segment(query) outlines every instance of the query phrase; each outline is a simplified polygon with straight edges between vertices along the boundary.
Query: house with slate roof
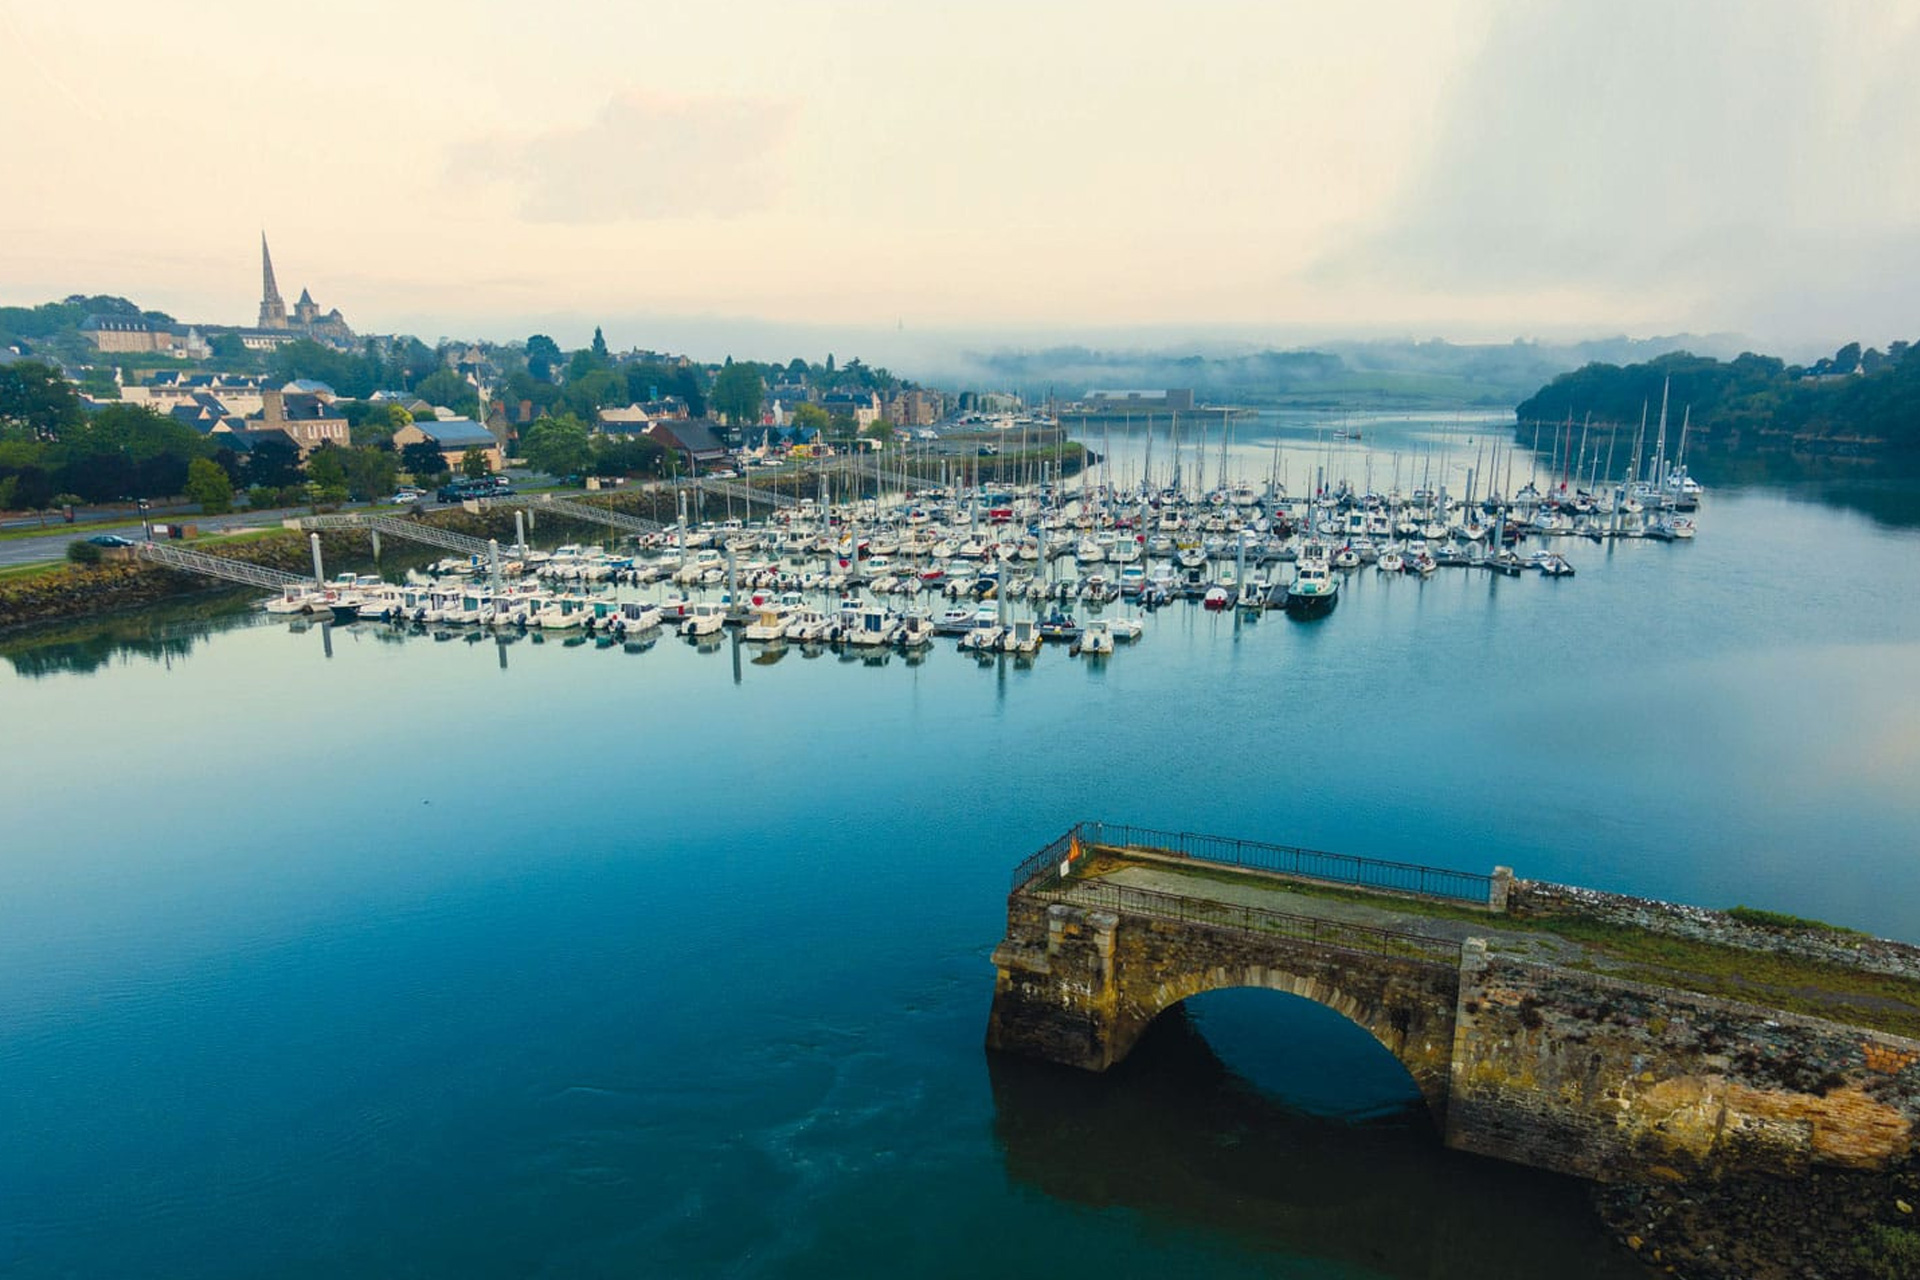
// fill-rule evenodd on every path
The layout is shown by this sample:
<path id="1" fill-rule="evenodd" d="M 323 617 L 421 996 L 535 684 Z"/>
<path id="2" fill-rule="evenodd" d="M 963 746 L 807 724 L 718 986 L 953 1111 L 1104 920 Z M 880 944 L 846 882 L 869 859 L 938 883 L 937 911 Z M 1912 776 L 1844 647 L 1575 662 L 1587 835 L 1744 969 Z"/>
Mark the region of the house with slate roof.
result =
<path id="1" fill-rule="evenodd" d="M 490 470 L 497 471 L 504 469 L 504 459 L 498 440 L 485 426 L 469 418 L 429 419 L 418 421 L 398 429 L 393 436 L 394 448 L 402 450 L 410 444 L 430 442 L 438 447 L 448 470 L 457 471 L 467 449 L 479 449 L 486 456 Z"/>

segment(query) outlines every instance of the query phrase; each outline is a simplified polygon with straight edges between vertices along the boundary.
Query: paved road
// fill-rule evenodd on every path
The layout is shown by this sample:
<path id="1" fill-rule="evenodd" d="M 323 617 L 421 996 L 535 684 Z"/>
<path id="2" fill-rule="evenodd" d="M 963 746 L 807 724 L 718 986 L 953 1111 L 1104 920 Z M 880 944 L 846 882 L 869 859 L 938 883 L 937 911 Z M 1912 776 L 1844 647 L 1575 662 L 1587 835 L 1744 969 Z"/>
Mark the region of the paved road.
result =
<path id="1" fill-rule="evenodd" d="M 88 523 L 50 525 L 44 536 L 0 539 L 0 568 L 60 560 L 64 558 L 67 545 L 72 541 L 105 532 L 136 539 L 144 536 L 137 514 L 129 521 L 116 511 L 110 518 Z M 283 519 L 309 514 L 306 507 L 253 511 L 211 517 L 193 514 L 193 508 L 179 508 L 163 513 L 149 512 L 149 518 L 157 523 L 191 523 L 203 531 L 226 529 L 230 530 L 277 526 Z M 364 510 L 379 504 L 350 504 L 341 510 Z M 20 527 L 17 521 L 10 528 Z"/>

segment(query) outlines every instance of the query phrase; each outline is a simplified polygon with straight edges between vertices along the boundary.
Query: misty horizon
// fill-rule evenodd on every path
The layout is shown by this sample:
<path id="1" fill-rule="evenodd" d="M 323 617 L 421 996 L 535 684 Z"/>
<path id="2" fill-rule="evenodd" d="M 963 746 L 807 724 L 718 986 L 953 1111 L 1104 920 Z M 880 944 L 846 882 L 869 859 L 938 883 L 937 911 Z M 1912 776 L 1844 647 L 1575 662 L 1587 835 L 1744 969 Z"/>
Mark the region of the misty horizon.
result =
<path id="1" fill-rule="evenodd" d="M 136 23 L 114 2 L 79 10 L 0 7 L 0 108 L 18 127 L 0 132 L 0 160 L 18 180 L 0 238 L 0 279 L 11 302 L 106 292 L 194 321 L 245 323 L 257 304 L 256 242 L 264 227 L 290 297 L 305 286 L 359 331 L 510 339 L 541 331 L 578 346 L 598 323 L 612 344 L 769 358 L 847 348 L 892 365 L 985 345 L 1248 343 L 1285 348 L 1380 336 L 1481 341 L 1738 333 L 1752 349 L 1795 356 L 1910 337 L 1920 281 L 1920 171 L 1908 162 L 1920 106 L 1920 11 L 1880 0 L 1638 6 L 1578 0 L 1541 9 L 1479 0 L 1370 6 L 1367 21 L 1309 6 L 1221 3 L 1178 14 L 1139 4 L 890 9 L 748 3 L 697 10 L 559 13 L 535 23 L 507 11 L 345 5 L 321 17 L 208 0 L 193 22 Z M 150 146 L 127 147 L 156 100 L 169 105 Z M 432 50 L 396 74 L 393 50 Z"/>

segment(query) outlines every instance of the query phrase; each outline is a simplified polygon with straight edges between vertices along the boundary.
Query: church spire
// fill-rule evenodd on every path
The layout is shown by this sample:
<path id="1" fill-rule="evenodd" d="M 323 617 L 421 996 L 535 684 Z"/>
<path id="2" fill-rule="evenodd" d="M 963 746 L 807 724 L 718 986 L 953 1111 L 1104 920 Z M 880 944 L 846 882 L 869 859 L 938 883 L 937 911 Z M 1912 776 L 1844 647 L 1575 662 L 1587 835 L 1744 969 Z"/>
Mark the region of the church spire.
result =
<path id="1" fill-rule="evenodd" d="M 266 238 L 263 230 L 262 244 L 263 291 L 259 315 L 258 328 L 287 328 L 287 316 L 284 302 L 278 290 Z"/>

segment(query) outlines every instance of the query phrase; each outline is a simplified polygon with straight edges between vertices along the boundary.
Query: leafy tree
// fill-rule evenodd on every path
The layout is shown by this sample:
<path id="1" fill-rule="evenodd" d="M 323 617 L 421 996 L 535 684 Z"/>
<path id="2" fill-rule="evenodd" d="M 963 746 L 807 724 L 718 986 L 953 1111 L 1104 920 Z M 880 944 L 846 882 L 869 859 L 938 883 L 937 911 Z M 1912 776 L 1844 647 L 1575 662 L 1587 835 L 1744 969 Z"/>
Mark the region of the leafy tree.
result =
<path id="1" fill-rule="evenodd" d="M 53 368 L 40 362 L 23 360 L 0 366 L 0 426 L 18 426 L 41 438 L 53 439 L 84 421 L 84 413 L 77 394 L 71 384 Z"/>
<path id="2" fill-rule="evenodd" d="M 817 435 L 825 433 L 830 425 L 830 415 L 822 406 L 811 403 L 802 403 L 795 408 L 792 420 L 796 427 L 810 430 Z"/>
<path id="3" fill-rule="evenodd" d="M 122 396 L 121 390 L 112 369 L 99 367 L 86 369 L 79 381 L 80 391 L 95 400 L 120 400 Z"/>
<path id="4" fill-rule="evenodd" d="M 308 457 L 305 470 L 309 480 L 323 491 L 337 490 L 343 494 L 348 491 L 348 474 L 343 450 L 327 442 L 322 445 Z"/>
<path id="5" fill-rule="evenodd" d="M 623 367 L 626 384 L 626 398 L 628 402 L 642 402 L 669 395 L 678 396 L 687 403 L 689 415 L 703 418 L 707 412 L 706 396 L 697 367 L 649 360 L 630 363 Z"/>
<path id="6" fill-rule="evenodd" d="M 522 437 L 522 454 L 531 467 L 546 474 L 557 476 L 583 473 L 593 460 L 589 429 L 578 418 L 564 414 L 560 418 L 543 417 L 532 423 Z"/>
<path id="7" fill-rule="evenodd" d="M 480 448 L 470 447 L 463 452 L 460 467 L 462 475 L 470 479 L 481 479 L 491 474 L 491 467 L 486 454 Z"/>
<path id="8" fill-rule="evenodd" d="M 530 402 L 536 411 L 544 413 L 558 402 L 562 394 L 561 389 L 552 382 L 538 379 L 530 371 L 516 370 L 509 374 L 501 388 L 501 395 L 510 412 L 523 401 Z"/>
<path id="9" fill-rule="evenodd" d="M 896 433 L 895 425 L 880 417 L 859 432 L 862 437 L 884 443 L 892 440 Z"/>
<path id="10" fill-rule="evenodd" d="M 1581 422 L 1590 411 L 1596 424 L 1614 424 L 1635 432 L 1644 406 L 1658 404 L 1664 387 L 1670 386 L 1670 402 L 1676 411 L 1689 411 L 1696 439 L 1730 438 L 1734 430 L 1797 442 L 1843 439 L 1855 446 L 1920 451 L 1920 361 L 1902 359 L 1860 376 L 1815 381 L 1828 371 L 1851 372 L 1862 360 L 1854 343 L 1805 370 L 1749 352 L 1727 363 L 1677 352 L 1634 365 L 1591 364 L 1559 376 L 1516 408 L 1520 422 L 1563 423 L 1569 414 Z"/>
<path id="11" fill-rule="evenodd" d="M 566 378 L 569 382 L 608 367 L 608 362 L 605 358 L 596 356 L 590 348 L 583 348 L 575 352 L 568 362 Z"/>
<path id="12" fill-rule="evenodd" d="M 233 494 L 233 484 L 227 473 L 217 462 L 207 458 L 196 458 L 188 466 L 185 492 L 192 501 L 199 504 L 205 514 L 223 514 L 231 509 Z"/>
<path id="13" fill-rule="evenodd" d="M 211 457 L 215 446 L 193 429 L 142 406 L 113 403 L 69 430 L 45 456 L 58 490 L 72 491 L 91 501 L 172 495 L 183 491 L 191 460 Z"/>
<path id="14" fill-rule="evenodd" d="M 298 448 L 289 440 L 269 438 L 255 442 L 248 457 L 246 471 L 250 485 L 278 489 L 293 485 L 301 479 Z"/>
<path id="15" fill-rule="evenodd" d="M 42 510 L 51 505 L 55 490 L 51 476 L 47 470 L 38 465 L 26 464 L 16 468 L 0 480 L 0 509 L 21 510 Z"/>
<path id="16" fill-rule="evenodd" d="M 555 365 L 561 361 L 562 353 L 556 342 L 549 336 L 542 334 L 534 334 L 527 339 L 525 347 L 528 364 L 528 372 L 533 379 L 542 382 L 551 382 Z"/>
<path id="17" fill-rule="evenodd" d="M 405 470 L 419 479 L 436 476 L 446 470 L 444 456 L 436 442 L 422 440 L 407 444 L 401 449 L 399 457 L 400 464 Z"/>
<path id="18" fill-rule="evenodd" d="M 387 365 L 389 381 L 397 380 L 401 385 L 401 389 L 416 390 L 419 383 L 445 367 L 443 359 L 439 352 L 412 336 L 404 336 L 395 339 L 388 352 Z"/>
<path id="19" fill-rule="evenodd" d="M 336 403 L 335 410 L 348 419 L 352 442 L 356 445 L 375 445 L 390 442 L 395 431 L 413 422 L 412 415 L 400 405 L 389 402 L 343 401 Z"/>
<path id="20" fill-rule="evenodd" d="M 283 383 L 301 379 L 317 380 L 326 383 L 340 396 L 362 398 L 381 388 L 380 384 L 387 379 L 388 369 L 373 350 L 365 349 L 359 354 L 343 352 L 308 339 L 300 339 L 276 348 L 267 359 L 267 375 L 271 380 Z"/>
<path id="21" fill-rule="evenodd" d="M 569 379 L 559 399 L 566 412 L 584 421 L 593 419 L 601 407 L 622 402 L 626 389 L 625 381 L 609 369 L 593 369 Z"/>
<path id="22" fill-rule="evenodd" d="M 413 389 L 415 394 L 432 404 L 446 407 L 463 416 L 478 418 L 479 412 L 478 397 L 472 385 L 454 370 L 442 368 L 419 382 Z"/>
<path id="23" fill-rule="evenodd" d="M 734 362 L 730 357 L 715 379 L 709 399 L 714 410 L 723 415 L 730 424 L 738 425 L 758 422 L 766 388 L 759 369 L 750 362 Z"/>
<path id="24" fill-rule="evenodd" d="M 348 491 L 355 496 L 370 500 L 392 493 L 396 483 L 400 460 L 389 442 L 343 450 L 341 460 L 346 476 Z"/>
<path id="25" fill-rule="evenodd" d="M 665 451 L 657 442 L 645 437 L 622 438 L 600 435 L 593 440 L 591 470 L 593 474 L 607 477 L 660 472 Z"/>

